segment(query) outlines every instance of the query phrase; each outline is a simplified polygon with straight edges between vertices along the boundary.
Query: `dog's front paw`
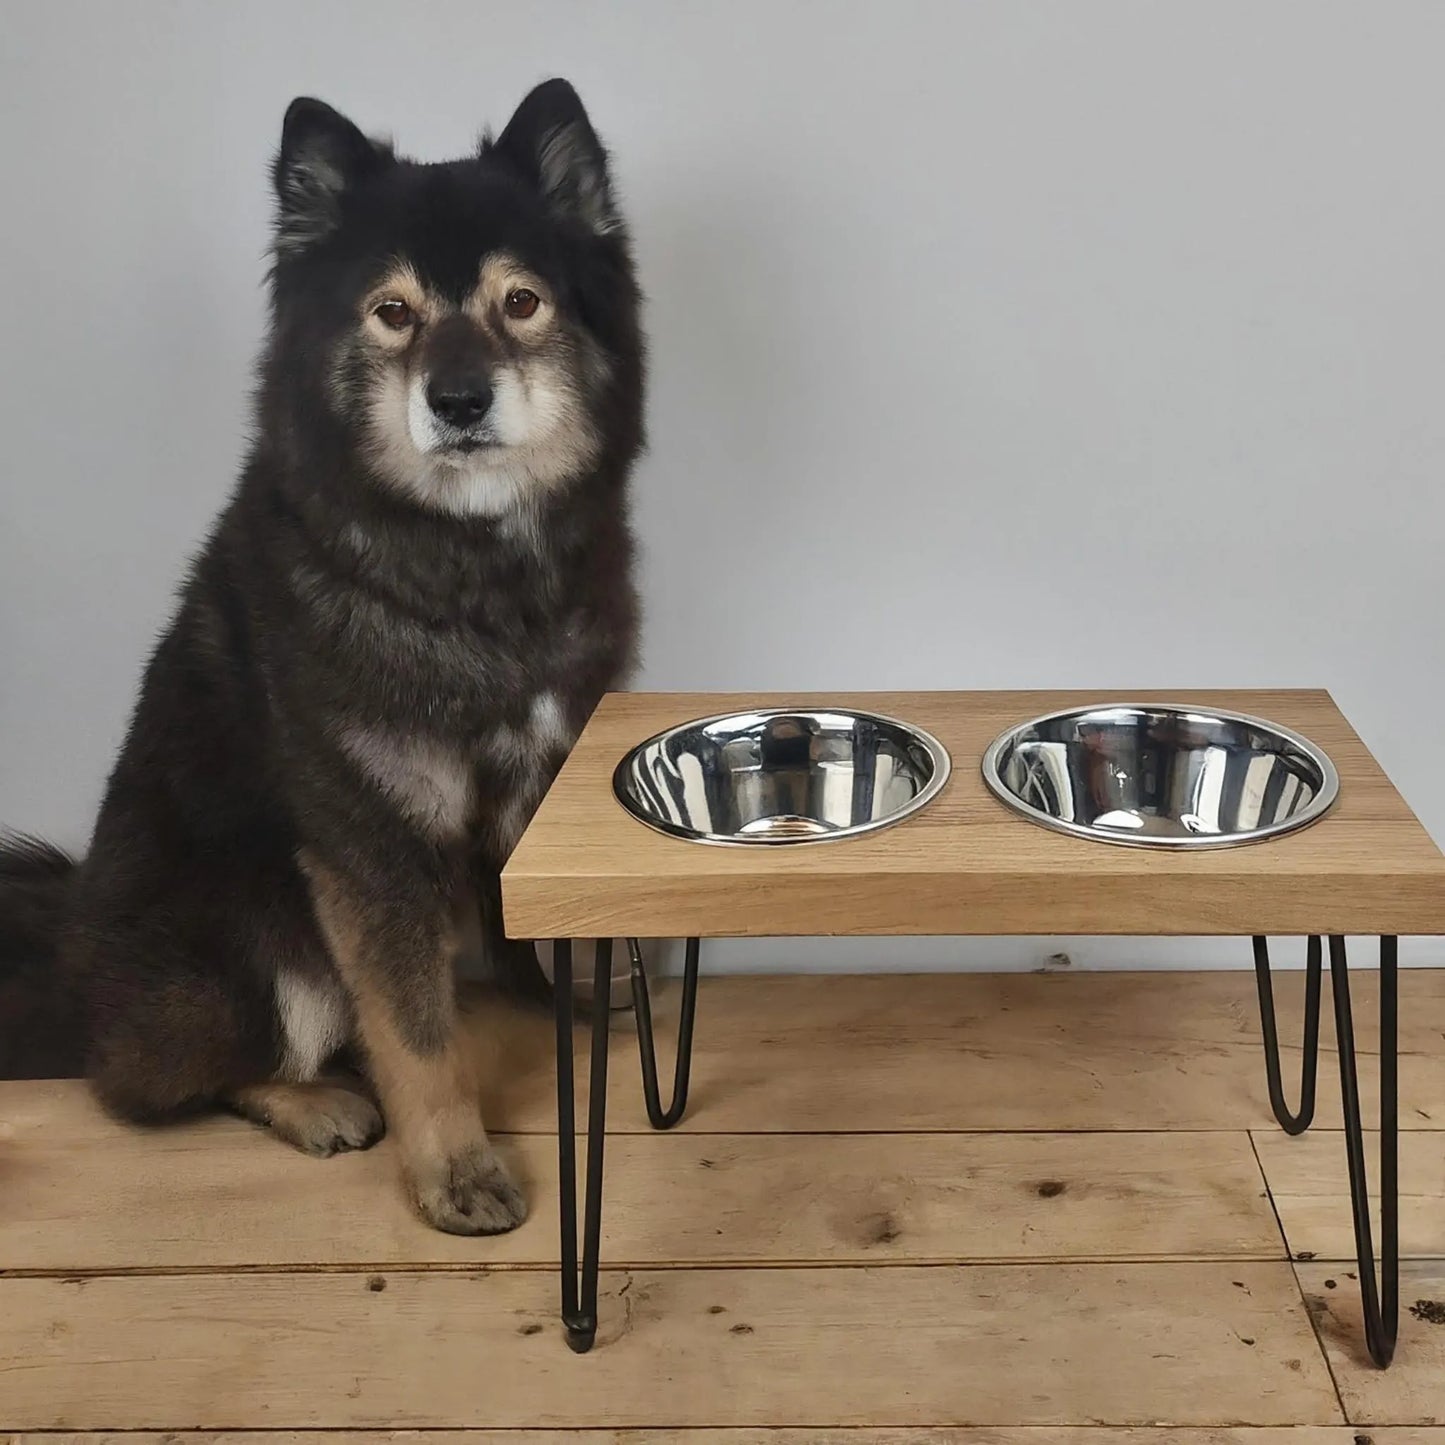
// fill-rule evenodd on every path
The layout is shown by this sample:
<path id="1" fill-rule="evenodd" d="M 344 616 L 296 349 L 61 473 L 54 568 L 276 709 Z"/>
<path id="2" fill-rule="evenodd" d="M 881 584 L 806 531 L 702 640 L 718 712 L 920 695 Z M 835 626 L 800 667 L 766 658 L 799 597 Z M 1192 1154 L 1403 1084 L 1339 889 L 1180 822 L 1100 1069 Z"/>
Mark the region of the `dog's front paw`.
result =
<path id="1" fill-rule="evenodd" d="M 413 1198 L 422 1217 L 437 1230 L 460 1235 L 482 1235 L 504 1233 L 516 1228 L 528 1217 L 526 1200 L 497 1154 L 489 1145 L 474 1145 L 452 1156 L 409 1169 L 407 1181 Z"/>

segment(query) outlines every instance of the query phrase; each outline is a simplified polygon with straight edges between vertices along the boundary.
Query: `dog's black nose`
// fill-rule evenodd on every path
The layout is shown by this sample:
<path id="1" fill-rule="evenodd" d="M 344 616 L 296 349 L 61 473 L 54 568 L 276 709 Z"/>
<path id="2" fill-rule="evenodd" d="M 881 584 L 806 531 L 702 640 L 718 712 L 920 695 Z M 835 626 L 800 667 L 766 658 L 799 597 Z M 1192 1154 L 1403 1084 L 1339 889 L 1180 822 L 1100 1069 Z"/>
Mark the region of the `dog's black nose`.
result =
<path id="1" fill-rule="evenodd" d="M 492 402 L 492 389 L 485 379 L 478 377 L 434 379 L 428 384 L 426 396 L 428 404 L 435 415 L 452 426 L 464 429 L 477 423 L 485 416 Z"/>

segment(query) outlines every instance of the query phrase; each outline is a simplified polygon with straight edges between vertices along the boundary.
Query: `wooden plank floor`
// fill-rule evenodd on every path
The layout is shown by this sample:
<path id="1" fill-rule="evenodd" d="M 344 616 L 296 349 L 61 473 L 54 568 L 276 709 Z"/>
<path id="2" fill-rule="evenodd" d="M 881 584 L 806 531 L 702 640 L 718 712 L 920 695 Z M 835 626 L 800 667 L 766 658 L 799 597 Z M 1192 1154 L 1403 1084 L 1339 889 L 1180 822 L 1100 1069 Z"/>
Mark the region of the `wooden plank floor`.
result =
<path id="1" fill-rule="evenodd" d="M 1350 1426 L 1160 1428 L 1156 1427 L 999 1427 L 876 1428 L 848 1427 L 609 1430 L 386 1430 L 338 1431 L 34 1432 L 4 1436 L 6 1445 L 196 1445 L 337 1445 L 338 1440 L 359 1438 L 371 1445 L 541 1445 L 547 1441 L 568 1445 L 1440 1445 L 1445 1433 L 1435 1428 L 1382 1428 L 1364 1433 Z"/>
<path id="2" fill-rule="evenodd" d="M 700 1003 L 693 1110 L 679 1133 L 653 1135 L 640 1106 L 635 1049 L 621 1021 L 614 1042 L 601 1330 L 591 1356 L 570 1355 L 556 1325 L 556 1166 L 548 1021 L 483 1004 L 472 1018 L 496 1131 L 532 1194 L 533 1218 L 511 1237 L 469 1242 L 431 1233 L 409 1216 L 395 1183 L 392 1149 L 312 1162 L 229 1117 L 139 1133 L 106 1121 L 77 1082 L 0 1083 L 0 1439 L 313 1445 L 358 1433 L 379 1441 L 728 1445 L 903 1445 L 1445 1445 L 1445 973 L 1410 971 L 1402 982 L 1402 1242 L 1407 1264 L 1399 1361 L 1387 1374 L 1365 1364 L 1327 1023 L 1318 1129 L 1295 1141 L 1271 1127 L 1250 974 L 706 980 Z M 1367 1108 L 1373 1108 L 1372 980 L 1361 975 L 1356 990 Z M 1298 979 L 1282 981 L 1282 1036 L 1297 1038 Z"/>
<path id="3" fill-rule="evenodd" d="M 1440 1445 L 1445 1433 L 1433 1428 L 1383 1428 L 1363 1433 L 1350 1426 L 1164 1428 L 1152 1427 L 964 1427 L 890 1428 L 848 1427 L 615 1430 L 389 1430 L 337 1431 L 35 1432 L 4 1436 L 5 1445 L 210 1445 L 337 1445 L 338 1440 L 361 1438 L 368 1445 L 543 1445 L 546 1441 L 568 1445 Z"/>

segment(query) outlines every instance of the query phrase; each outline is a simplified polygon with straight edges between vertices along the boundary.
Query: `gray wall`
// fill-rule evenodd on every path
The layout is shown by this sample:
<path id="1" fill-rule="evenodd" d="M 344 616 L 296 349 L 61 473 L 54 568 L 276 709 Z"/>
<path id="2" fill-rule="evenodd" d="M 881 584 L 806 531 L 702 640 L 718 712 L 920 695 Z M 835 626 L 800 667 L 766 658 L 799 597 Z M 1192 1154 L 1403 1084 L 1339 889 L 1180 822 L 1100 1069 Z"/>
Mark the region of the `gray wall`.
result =
<path id="1" fill-rule="evenodd" d="M 243 446 L 269 203 L 264 171 L 290 96 L 316 92 L 422 157 L 455 153 L 549 72 L 573 78 L 615 154 L 651 300 L 653 443 L 636 488 L 649 608 L 645 685 L 683 688 L 1328 685 L 1438 838 L 1445 838 L 1445 762 L 1432 725 L 1445 700 L 1437 659 L 1445 227 L 1445 7 L 1430 0 L 1227 0 L 1223 3 L 787 0 L 452 3 L 70 3 L 6 0 L 0 62 L 3 327 L 0 355 L 0 819 L 82 844 L 140 666 L 184 561 L 227 489 Z M 745 962 L 1033 965 L 1059 944 L 919 942 L 909 946 L 751 945 L 729 955 Z M 1218 944 L 1079 944 L 1076 964 L 1243 962 Z"/>

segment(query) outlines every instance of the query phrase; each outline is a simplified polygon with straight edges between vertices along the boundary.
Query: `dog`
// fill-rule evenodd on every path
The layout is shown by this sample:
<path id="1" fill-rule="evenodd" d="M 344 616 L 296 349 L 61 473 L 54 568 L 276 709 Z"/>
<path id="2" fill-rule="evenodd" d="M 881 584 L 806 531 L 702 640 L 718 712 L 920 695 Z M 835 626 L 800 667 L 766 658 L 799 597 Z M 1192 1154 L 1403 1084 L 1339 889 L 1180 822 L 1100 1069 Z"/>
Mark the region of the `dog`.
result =
<path id="1" fill-rule="evenodd" d="M 508 1231 L 524 1219 L 527 1205 L 484 1131 L 473 1064 L 459 1041 L 454 963 L 458 931 L 474 901 L 498 973 L 543 991 L 534 949 L 505 939 L 498 873 L 595 703 L 633 669 L 638 621 L 628 476 L 643 444 L 644 345 L 634 264 L 604 150 L 573 87 L 552 79 L 528 94 L 502 132 L 459 161 L 417 164 L 314 98 L 291 103 L 272 171 L 276 200 L 268 336 L 260 362 L 253 443 L 237 486 L 194 563 L 152 657 L 83 862 L 18 834 L 0 852 L 0 1002 L 56 1038 L 66 1064 L 81 1055 L 101 1103 L 124 1120 L 157 1123 L 200 1108 L 230 1107 L 312 1156 L 365 1148 L 389 1130 L 414 1208 L 434 1228 L 467 1235 Z M 330 1071 L 354 1047 L 368 1084 Z"/>

